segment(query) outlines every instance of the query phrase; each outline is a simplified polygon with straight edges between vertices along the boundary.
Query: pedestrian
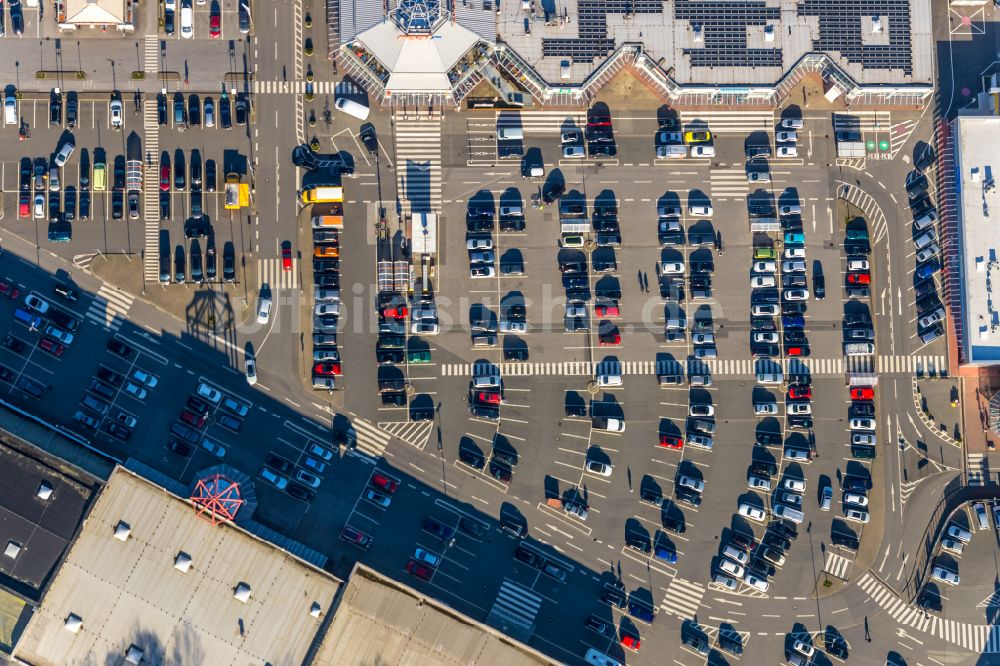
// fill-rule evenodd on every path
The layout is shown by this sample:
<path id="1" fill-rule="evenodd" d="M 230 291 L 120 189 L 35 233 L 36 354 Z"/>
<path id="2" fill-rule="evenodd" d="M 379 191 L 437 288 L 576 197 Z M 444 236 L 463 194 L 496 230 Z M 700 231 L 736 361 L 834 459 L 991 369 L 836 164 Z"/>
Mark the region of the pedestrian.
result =
<path id="1" fill-rule="evenodd" d="M 637 279 L 639 287 L 641 292 L 644 292 L 643 283 L 643 278 L 642 271 L 640 270 L 638 271 L 637 272 Z"/>
<path id="2" fill-rule="evenodd" d="M 865 616 L 864 621 L 865 640 L 868 642 L 872 641 L 870 634 L 869 628 L 869 624 L 867 616 Z"/>
<path id="3" fill-rule="evenodd" d="M 649 288 L 648 273 L 644 271 L 643 275 L 644 291 L 645 293 L 649 293 Z"/>

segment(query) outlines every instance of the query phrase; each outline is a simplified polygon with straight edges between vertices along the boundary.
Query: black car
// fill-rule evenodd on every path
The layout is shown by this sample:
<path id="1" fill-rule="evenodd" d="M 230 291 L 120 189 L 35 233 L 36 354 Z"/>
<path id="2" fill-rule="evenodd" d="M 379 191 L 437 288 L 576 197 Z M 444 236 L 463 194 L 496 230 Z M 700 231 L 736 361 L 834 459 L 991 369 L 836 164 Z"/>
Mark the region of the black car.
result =
<path id="1" fill-rule="evenodd" d="M 561 182 L 556 182 L 547 188 L 543 188 L 542 197 L 544 204 L 550 204 L 554 202 L 565 193 L 565 185 Z"/>
<path id="2" fill-rule="evenodd" d="M 613 623 L 602 619 L 594 615 L 590 615 L 585 622 L 585 627 L 597 633 L 603 637 L 611 639 L 615 638 L 615 627 Z"/>
<path id="3" fill-rule="evenodd" d="M 702 499 L 701 494 L 691 489 L 680 486 L 675 486 L 674 493 L 677 500 L 688 504 L 693 507 L 697 507 L 701 505 Z"/>
<path id="4" fill-rule="evenodd" d="M 29 192 L 31 188 L 31 184 L 32 166 L 30 158 L 22 158 L 20 162 L 19 177 L 19 190 L 22 192 Z"/>
<path id="5" fill-rule="evenodd" d="M 400 364 L 404 362 L 405 353 L 400 349 L 376 349 L 376 359 L 379 364 Z"/>
<path id="6" fill-rule="evenodd" d="M 190 168 L 190 181 L 192 193 L 201 191 L 202 181 L 202 164 L 200 151 L 196 149 L 191 151 Z"/>
<path id="7" fill-rule="evenodd" d="M 286 491 L 289 495 L 304 502 L 309 502 L 314 498 L 315 493 L 299 483 L 292 482 L 288 484 Z"/>
<path id="8" fill-rule="evenodd" d="M 275 454 L 271 453 L 266 456 L 265 463 L 266 466 L 280 473 L 288 473 L 293 469 L 294 465 L 289 461 Z"/>
<path id="9" fill-rule="evenodd" d="M 764 544 L 782 551 L 786 551 L 791 547 L 791 543 L 788 539 L 774 531 L 768 530 L 764 534 L 762 541 Z"/>
<path id="10" fill-rule="evenodd" d="M 465 448 L 460 448 L 459 453 L 459 460 L 464 463 L 475 469 L 483 469 L 485 465 L 485 458 L 478 452 Z"/>
<path id="11" fill-rule="evenodd" d="M 844 639 L 838 636 L 830 634 L 825 635 L 825 651 L 831 655 L 845 661 L 849 658 L 849 652 L 848 647 Z"/>
<path id="12" fill-rule="evenodd" d="M 168 109 L 166 96 L 162 93 L 157 95 L 157 117 L 159 125 L 166 125 L 168 121 Z"/>
<path id="13" fill-rule="evenodd" d="M 227 130 L 231 130 L 232 126 L 231 105 L 230 99 L 228 95 L 224 94 L 220 97 L 219 104 L 219 109 L 220 123 L 223 129 Z"/>
<path id="14" fill-rule="evenodd" d="M 858 537 L 844 533 L 835 531 L 831 533 L 831 542 L 836 545 L 843 547 L 849 550 L 858 550 L 860 543 Z"/>
<path id="15" fill-rule="evenodd" d="M 370 155 L 376 155 L 378 148 L 378 142 L 374 126 L 369 123 L 362 127 L 359 136 L 366 149 L 367 149 Z"/>
<path id="16" fill-rule="evenodd" d="M 66 113 L 66 126 L 71 129 L 75 128 L 78 120 L 78 102 L 77 93 L 73 91 L 67 92 Z"/>
<path id="17" fill-rule="evenodd" d="M 63 218 L 65 222 L 71 222 L 75 219 L 76 213 L 76 189 L 71 186 L 65 189 L 63 204 Z"/>
<path id="18" fill-rule="evenodd" d="M 755 557 L 750 562 L 747 567 L 751 571 L 765 578 L 767 578 L 774 575 L 775 571 L 775 567 L 762 559 Z"/>
<path id="19" fill-rule="evenodd" d="M 170 36 L 174 34 L 175 30 L 175 12 L 167 9 L 164 13 L 164 28 L 166 35 Z"/>
<path id="20" fill-rule="evenodd" d="M 808 416 L 796 415 L 787 417 L 787 426 L 792 429 L 809 430 L 813 428 L 814 423 L 812 418 Z"/>
<path id="21" fill-rule="evenodd" d="M 523 347 L 512 348 L 508 347 L 503 352 L 505 361 L 514 362 L 527 362 L 529 357 L 529 352 L 527 348 Z"/>
<path id="22" fill-rule="evenodd" d="M 768 525 L 769 529 L 773 529 L 777 533 L 789 539 L 793 540 L 797 538 L 798 534 L 795 524 L 785 520 L 775 520 Z"/>
<path id="23" fill-rule="evenodd" d="M 385 392 L 381 394 L 381 401 L 383 405 L 396 406 L 405 406 L 407 401 L 405 391 L 393 391 L 391 392 Z"/>
<path id="24" fill-rule="evenodd" d="M 743 652 L 743 640 L 741 636 L 738 632 L 731 630 L 720 630 L 718 637 L 718 643 L 720 648 L 725 651 L 735 655 L 741 655 Z"/>
<path id="25" fill-rule="evenodd" d="M 621 609 L 625 608 L 627 597 L 625 593 L 618 589 L 605 587 L 602 591 L 600 597 L 601 601 Z"/>
<path id="26" fill-rule="evenodd" d="M 200 126 L 200 119 L 201 109 L 198 95 L 193 94 L 189 96 L 188 105 L 188 122 L 190 126 L 195 127 Z"/>
<path id="27" fill-rule="evenodd" d="M 913 170 L 908 176 L 906 184 L 906 190 L 910 199 L 915 199 L 927 192 L 929 184 L 926 175 Z"/>
<path id="28" fill-rule="evenodd" d="M 241 94 L 236 95 L 235 108 L 235 115 L 236 123 L 242 126 L 247 124 L 247 103 L 245 97 Z"/>
<path id="29" fill-rule="evenodd" d="M 9 4 L 10 8 L 12 28 L 15 34 L 19 35 L 23 33 L 24 29 L 24 24 L 23 11 L 21 3 L 19 0 L 12 0 Z"/>
<path id="30" fill-rule="evenodd" d="M 470 407 L 470 411 L 474 417 L 475 416 L 492 420 L 499 420 L 499 409 L 491 406 L 476 404 L 472 404 Z"/>
<path id="31" fill-rule="evenodd" d="M 217 187 L 216 170 L 216 164 L 215 160 L 210 159 L 205 161 L 205 190 L 208 192 L 215 192 Z"/>
<path id="32" fill-rule="evenodd" d="M 160 220 L 170 220 L 171 202 L 170 192 L 160 192 L 159 197 L 159 204 Z"/>
<path id="33" fill-rule="evenodd" d="M 512 478 L 512 472 L 509 466 L 506 465 L 499 461 L 494 460 L 490 462 L 489 468 L 489 472 L 492 477 L 503 483 L 509 484 Z"/>
<path id="34" fill-rule="evenodd" d="M 875 408 L 873 403 L 853 402 L 849 408 L 849 417 L 854 418 L 875 417 Z"/>
<path id="35" fill-rule="evenodd" d="M 104 367 L 100 367 L 97 372 L 97 375 L 101 380 L 114 387 L 119 387 L 124 379 L 123 375 Z"/>
<path id="36" fill-rule="evenodd" d="M 102 428 L 107 433 L 123 441 L 127 441 L 131 435 L 131 430 L 120 424 L 109 420 L 105 422 Z"/>
<path id="37" fill-rule="evenodd" d="M 54 92 L 52 92 L 50 96 L 50 126 L 57 126 L 62 125 L 62 101 L 61 94 Z"/>
<path id="38" fill-rule="evenodd" d="M 22 341 L 8 333 L 3 339 L 2 344 L 3 347 L 13 352 L 18 353 L 23 352 L 26 346 Z"/>
<path id="39" fill-rule="evenodd" d="M 168 446 L 168 450 L 183 458 L 187 458 L 191 456 L 193 452 L 192 447 L 186 443 L 178 440 L 171 440 Z"/>
<path id="40" fill-rule="evenodd" d="M 132 348 L 118 340 L 112 339 L 107 344 L 107 350 L 125 359 L 130 358 L 133 352 Z"/>
<path id="41" fill-rule="evenodd" d="M 518 217 L 504 217 L 500 219 L 499 226 L 499 231 L 514 233 L 524 232 L 526 228 L 526 222 L 524 218 Z"/>
<path id="42" fill-rule="evenodd" d="M 842 482 L 842 488 L 845 492 L 866 493 L 871 489 L 872 485 L 871 481 L 857 476 L 845 476 Z"/>
<path id="43" fill-rule="evenodd" d="M 79 197 L 79 219 L 84 221 L 89 220 L 90 214 L 90 203 L 91 199 L 90 194 L 87 190 L 81 190 Z"/>

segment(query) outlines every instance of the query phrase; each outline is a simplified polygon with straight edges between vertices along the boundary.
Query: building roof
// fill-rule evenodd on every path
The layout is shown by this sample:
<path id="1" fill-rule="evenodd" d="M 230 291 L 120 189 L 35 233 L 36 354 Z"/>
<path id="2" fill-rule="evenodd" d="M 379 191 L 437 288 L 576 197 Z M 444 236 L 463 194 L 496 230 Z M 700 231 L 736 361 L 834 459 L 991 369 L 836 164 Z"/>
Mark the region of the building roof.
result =
<path id="1" fill-rule="evenodd" d="M 301 665 L 339 588 L 340 581 L 230 523 L 214 525 L 198 516 L 190 503 L 120 467 L 113 472 L 43 600 L 15 649 L 14 655 L 37 666 L 120 662 L 131 645 L 141 649 L 149 663 Z"/>
<path id="2" fill-rule="evenodd" d="M 558 11 L 546 14 L 547 3 L 530 0 L 501 2 L 497 34 L 551 84 L 559 82 L 562 61 L 572 63 L 571 83 L 580 83 L 622 42 L 643 43 L 644 52 L 670 72 L 673 79 L 682 85 L 743 86 L 774 84 L 808 52 L 826 53 L 859 84 L 929 84 L 933 82 L 934 52 L 929 0 L 723 0 L 574 0 L 558 5 Z"/>
<path id="3" fill-rule="evenodd" d="M 369 666 L 373 664 L 436 666 L 453 666 L 457 664 L 468 666 L 533 666 L 557 664 L 544 655 L 485 625 L 480 624 L 440 603 L 425 597 L 410 587 L 383 577 L 367 567 L 358 563 L 349 578 L 330 625 L 315 655 L 313 666 Z"/>
<path id="4" fill-rule="evenodd" d="M 125 0 L 66 0 L 66 23 L 81 25 L 112 25 L 124 23 L 125 19 Z"/>
<path id="5" fill-rule="evenodd" d="M 0 557 L 0 582 L 17 593 L 32 599 L 38 599 L 65 553 L 96 490 L 96 482 L 36 450 L 17 447 L 17 442 L 6 440 L 0 443 L 0 551 L 11 554 Z"/>
<path id="6" fill-rule="evenodd" d="M 959 186 L 960 249 L 957 255 L 960 266 L 949 269 L 962 271 L 960 281 L 964 339 L 969 363 L 1000 363 L 1000 191 L 993 182 L 1000 172 L 1000 116 L 960 116 L 956 121 L 956 180 Z M 994 295 L 993 286 L 999 290 Z"/>

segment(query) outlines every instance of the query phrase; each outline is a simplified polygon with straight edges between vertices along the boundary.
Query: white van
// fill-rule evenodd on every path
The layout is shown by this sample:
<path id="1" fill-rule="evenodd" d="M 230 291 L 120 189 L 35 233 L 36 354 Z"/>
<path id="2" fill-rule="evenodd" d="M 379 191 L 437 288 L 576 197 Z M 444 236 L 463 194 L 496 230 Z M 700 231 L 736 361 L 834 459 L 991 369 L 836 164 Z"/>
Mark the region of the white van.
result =
<path id="1" fill-rule="evenodd" d="M 773 515 L 790 520 L 798 525 L 803 522 L 804 518 L 803 512 L 784 504 L 775 504 L 773 511 Z"/>
<path id="2" fill-rule="evenodd" d="M 355 117 L 363 121 L 368 119 L 370 108 L 358 102 L 345 98 L 338 98 L 335 103 L 335 107 L 339 110 Z"/>
<path id="3" fill-rule="evenodd" d="M 4 117 L 6 125 L 14 125 L 18 124 L 18 118 L 16 97 L 12 94 L 6 96 L 4 104 Z"/>
<path id="4" fill-rule="evenodd" d="M 591 647 L 586 654 L 585 661 L 592 666 L 623 666 L 623 663 Z"/>
<path id="5" fill-rule="evenodd" d="M 180 30 L 182 38 L 189 39 L 193 37 L 193 20 L 192 9 L 190 4 L 182 5 L 180 15 Z"/>
<path id="6" fill-rule="evenodd" d="M 518 127 L 497 127 L 497 139 L 501 141 L 510 140 L 523 140 L 524 137 L 522 128 Z"/>

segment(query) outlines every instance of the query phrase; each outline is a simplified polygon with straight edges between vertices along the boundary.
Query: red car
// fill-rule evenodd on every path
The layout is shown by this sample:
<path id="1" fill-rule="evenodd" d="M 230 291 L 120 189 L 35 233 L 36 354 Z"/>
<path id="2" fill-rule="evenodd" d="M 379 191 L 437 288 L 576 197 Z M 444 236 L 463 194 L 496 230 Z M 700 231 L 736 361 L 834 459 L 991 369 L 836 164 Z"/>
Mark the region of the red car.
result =
<path id="1" fill-rule="evenodd" d="M 65 349 L 63 345 L 48 338 L 43 338 L 38 343 L 38 347 L 50 354 L 57 357 L 61 357 Z"/>
<path id="2" fill-rule="evenodd" d="M 406 566 L 406 571 L 411 575 L 425 581 L 430 581 L 433 574 L 433 569 L 411 559 Z"/>
<path id="3" fill-rule="evenodd" d="M 284 271 L 292 271 L 292 250 L 290 241 L 284 241 L 281 245 L 281 249 L 282 267 Z"/>
<path id="4" fill-rule="evenodd" d="M 375 473 L 370 480 L 371 485 L 381 489 L 390 494 L 395 492 L 398 487 L 398 481 L 379 473 Z"/>
<path id="5" fill-rule="evenodd" d="M 163 164 L 161 167 L 161 174 L 159 188 L 160 186 L 160 191 L 167 192 L 170 190 L 171 174 L 171 168 L 169 164 Z"/>
<path id="6" fill-rule="evenodd" d="M 790 386 L 788 392 L 787 397 L 792 400 L 803 399 L 811 399 L 812 395 L 811 388 L 807 386 Z"/>
<path id="7" fill-rule="evenodd" d="M 606 333 L 599 334 L 599 346 L 613 346 L 621 344 L 621 334 L 616 330 Z"/>
<path id="8" fill-rule="evenodd" d="M 184 410 L 181 414 L 181 420 L 191 425 L 196 428 L 200 428 L 204 426 L 207 418 L 204 414 L 198 414 L 188 410 Z"/>
<path id="9" fill-rule="evenodd" d="M 870 284 L 871 277 L 870 273 L 848 273 L 847 280 L 848 284 L 866 285 Z"/>
<path id="10" fill-rule="evenodd" d="M 809 355 L 809 348 L 800 346 L 790 346 L 786 348 L 786 354 L 791 357 L 803 357 Z"/>
<path id="11" fill-rule="evenodd" d="M 851 389 L 850 396 L 852 400 L 871 401 L 874 399 L 874 389 L 870 387 L 857 387 Z"/>
<path id="12" fill-rule="evenodd" d="M 210 37 L 217 40 L 221 34 L 221 15 L 216 12 L 212 12 L 210 19 Z"/>
<path id="13" fill-rule="evenodd" d="M 382 311 L 382 316 L 386 318 L 405 319 L 408 313 L 407 307 L 402 305 L 398 306 L 385 306 Z"/>
<path id="14" fill-rule="evenodd" d="M 313 375 L 324 376 L 341 375 L 341 363 L 316 363 L 313 368 Z"/>
<path id="15" fill-rule="evenodd" d="M 27 193 L 21 193 L 19 197 L 19 217 L 30 217 L 30 195 Z"/>
<path id="16" fill-rule="evenodd" d="M 629 634 L 623 633 L 621 637 L 621 645 L 624 647 L 637 652 L 640 650 L 641 644 L 639 637 Z"/>
<path id="17" fill-rule="evenodd" d="M 12 299 L 17 299 L 19 295 L 19 290 L 15 287 L 13 283 L 5 280 L 0 281 L 0 295 L 5 295 Z"/>
<path id="18" fill-rule="evenodd" d="M 478 402 L 485 404 L 498 405 L 502 403 L 502 397 L 500 393 L 492 392 L 478 392 L 476 397 Z"/>
<path id="19" fill-rule="evenodd" d="M 659 446 L 678 450 L 683 448 L 683 441 L 680 437 L 666 435 L 662 433 L 659 437 Z"/>
<path id="20" fill-rule="evenodd" d="M 588 120 L 588 125 L 592 127 L 601 126 L 611 126 L 611 117 L 608 115 L 592 115 Z"/>
<path id="21" fill-rule="evenodd" d="M 619 317 L 620 315 L 618 304 L 614 303 L 612 304 L 598 304 L 595 308 L 596 317 L 608 318 L 609 317 Z"/>

